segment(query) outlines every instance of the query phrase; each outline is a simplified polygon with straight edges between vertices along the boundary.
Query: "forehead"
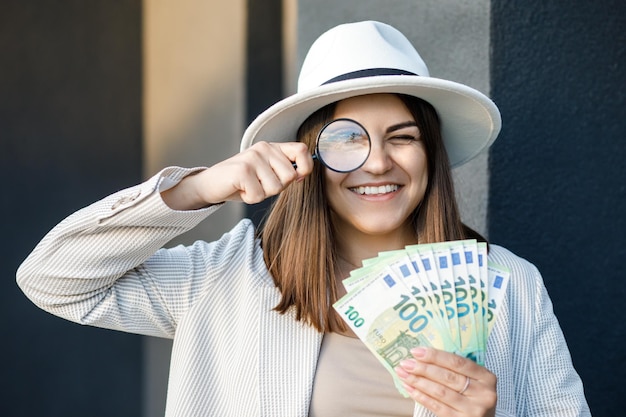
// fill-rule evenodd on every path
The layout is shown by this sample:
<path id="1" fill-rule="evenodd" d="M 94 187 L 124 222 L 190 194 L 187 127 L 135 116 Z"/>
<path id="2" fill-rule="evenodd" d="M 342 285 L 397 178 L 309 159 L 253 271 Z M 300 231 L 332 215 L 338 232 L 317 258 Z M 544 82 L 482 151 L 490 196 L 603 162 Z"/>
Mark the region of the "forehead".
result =
<path id="1" fill-rule="evenodd" d="M 413 118 L 410 112 L 401 99 L 396 94 L 371 94 L 352 97 L 339 101 L 336 105 L 334 113 L 335 118 L 345 117 L 360 121 L 371 119 L 392 122 L 412 120 Z"/>

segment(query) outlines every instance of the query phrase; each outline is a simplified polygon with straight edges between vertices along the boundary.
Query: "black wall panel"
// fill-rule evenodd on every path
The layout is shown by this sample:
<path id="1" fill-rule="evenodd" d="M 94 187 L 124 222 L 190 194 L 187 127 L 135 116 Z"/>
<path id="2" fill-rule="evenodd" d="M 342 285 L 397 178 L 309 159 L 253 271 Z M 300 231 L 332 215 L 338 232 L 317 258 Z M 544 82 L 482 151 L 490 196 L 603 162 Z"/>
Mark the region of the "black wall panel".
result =
<path id="1" fill-rule="evenodd" d="M 141 412 L 141 337 L 80 326 L 44 313 L 26 299 L 15 284 L 15 271 L 36 243 L 52 226 L 78 208 L 113 191 L 140 182 L 141 176 L 141 0 L 40 1 L 4 0 L 0 8 L 0 159 L 2 236 L 0 254 L 0 328 L 3 336 L 0 416 L 139 416 Z"/>
<path id="2" fill-rule="evenodd" d="M 571 0 L 514 2 L 493 0 L 492 8 L 492 95 L 503 113 L 503 132 L 490 153 L 491 186 L 489 231 L 491 240 L 507 247 L 536 264 L 542 273 L 567 339 L 575 365 L 582 377 L 594 416 L 623 415 L 622 399 L 626 397 L 626 348 L 626 324 L 623 319 L 623 306 L 626 295 L 626 162 L 626 88 L 626 2 L 614 0 L 599 1 Z"/>
<path id="3" fill-rule="evenodd" d="M 247 125 L 266 109 L 284 97 L 283 88 L 283 82 L 282 21 L 283 17 L 281 0 L 267 0 L 263 1 L 247 0 L 247 7 L 246 80 L 246 115 Z M 245 212 L 245 217 L 252 219 L 256 225 L 261 224 L 274 197 L 257 204 L 246 205 Z"/>

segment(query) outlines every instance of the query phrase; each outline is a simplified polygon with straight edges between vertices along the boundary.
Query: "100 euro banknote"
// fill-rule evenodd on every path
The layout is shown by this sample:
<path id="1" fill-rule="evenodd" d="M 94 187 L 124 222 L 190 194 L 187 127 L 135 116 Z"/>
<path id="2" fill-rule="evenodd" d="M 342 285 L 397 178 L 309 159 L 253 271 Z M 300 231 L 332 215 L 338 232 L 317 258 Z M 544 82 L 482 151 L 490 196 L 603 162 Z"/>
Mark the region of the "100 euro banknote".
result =
<path id="1" fill-rule="evenodd" d="M 334 307 L 354 332 L 389 371 L 394 378 L 396 386 L 403 395 L 408 396 L 398 381 L 393 369 L 403 360 L 411 357 L 410 350 L 418 346 L 427 346 L 449 351 L 453 351 L 457 348 L 450 339 L 447 329 L 440 328 L 436 320 L 432 319 L 432 314 L 418 304 L 407 288 L 393 274 L 388 268 L 381 268 L 375 272 L 357 288 L 335 303 Z"/>
<path id="2" fill-rule="evenodd" d="M 472 240 L 464 240 L 431 245 L 413 245 L 401 250 L 380 253 L 378 257 L 364 260 L 363 267 L 352 271 L 351 276 L 343 281 L 348 293 L 333 305 L 336 310 L 347 324 L 369 349 L 390 372 L 399 391 L 406 395 L 393 369 L 400 361 L 411 357 L 409 349 L 419 346 L 429 346 L 468 357 L 484 366 L 486 341 L 505 293 L 509 278 L 509 271 L 504 267 L 488 263 L 486 245 Z"/>

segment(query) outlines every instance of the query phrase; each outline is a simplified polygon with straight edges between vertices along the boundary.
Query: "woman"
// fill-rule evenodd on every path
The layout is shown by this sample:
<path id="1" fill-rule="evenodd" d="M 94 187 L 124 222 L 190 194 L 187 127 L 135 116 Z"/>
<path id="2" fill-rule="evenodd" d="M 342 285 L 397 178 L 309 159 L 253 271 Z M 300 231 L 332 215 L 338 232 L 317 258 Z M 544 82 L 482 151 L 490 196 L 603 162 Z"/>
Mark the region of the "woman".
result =
<path id="1" fill-rule="evenodd" d="M 143 184 L 118 192 L 66 218 L 44 238 L 18 271 L 18 284 L 38 306 L 74 322 L 174 339 L 166 416 L 312 415 L 428 415 L 447 416 L 540 415 L 569 416 L 589 414 L 582 389 L 539 273 L 531 264 L 492 244 L 489 257 L 513 271 L 508 293 L 489 341 L 485 367 L 449 352 L 419 348 L 395 370 L 411 398 L 401 397 L 385 370 L 333 312 L 332 305 L 344 292 L 341 280 L 364 259 L 405 245 L 467 238 L 474 234 L 460 222 L 449 168 L 463 164 L 493 142 L 499 130 L 500 120 L 496 106 L 479 92 L 461 84 L 430 78 L 427 68 L 407 39 L 394 28 L 374 21 L 341 25 L 323 34 L 311 48 L 302 69 L 297 94 L 279 102 L 260 115 L 245 131 L 241 153 L 206 169 L 167 168 Z M 245 219 L 216 242 L 197 242 L 189 247 L 158 249 L 173 237 L 193 227 L 229 200 L 257 203 L 278 194 L 263 230 L 258 231 Z M 329 121 L 352 119 L 369 134 L 369 154 L 352 168 L 339 170 L 319 147 L 318 134 Z"/>

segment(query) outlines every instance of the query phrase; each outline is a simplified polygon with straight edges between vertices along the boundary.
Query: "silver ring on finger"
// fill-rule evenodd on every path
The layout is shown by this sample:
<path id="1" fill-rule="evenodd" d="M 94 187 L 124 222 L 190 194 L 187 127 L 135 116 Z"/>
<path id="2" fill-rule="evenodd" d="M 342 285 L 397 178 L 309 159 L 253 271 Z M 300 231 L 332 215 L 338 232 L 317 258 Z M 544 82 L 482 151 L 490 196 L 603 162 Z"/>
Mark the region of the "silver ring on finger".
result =
<path id="1" fill-rule="evenodd" d="M 462 394 L 469 388 L 470 384 L 470 377 L 468 376 L 466 376 L 466 381 L 464 386 L 459 392 L 458 390 L 458 394 Z"/>

